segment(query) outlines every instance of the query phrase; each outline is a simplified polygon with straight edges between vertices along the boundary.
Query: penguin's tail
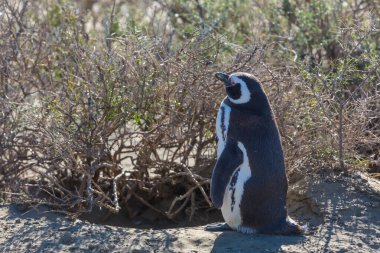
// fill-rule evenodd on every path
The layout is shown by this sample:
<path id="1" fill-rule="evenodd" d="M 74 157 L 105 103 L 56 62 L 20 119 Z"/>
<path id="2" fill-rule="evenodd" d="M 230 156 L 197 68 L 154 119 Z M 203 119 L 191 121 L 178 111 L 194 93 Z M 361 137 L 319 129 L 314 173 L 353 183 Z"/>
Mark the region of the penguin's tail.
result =
<path id="1" fill-rule="evenodd" d="M 274 231 L 274 234 L 283 235 L 303 235 L 308 233 L 308 227 L 307 225 L 301 226 L 292 219 L 289 217 L 287 217 L 284 223 Z"/>

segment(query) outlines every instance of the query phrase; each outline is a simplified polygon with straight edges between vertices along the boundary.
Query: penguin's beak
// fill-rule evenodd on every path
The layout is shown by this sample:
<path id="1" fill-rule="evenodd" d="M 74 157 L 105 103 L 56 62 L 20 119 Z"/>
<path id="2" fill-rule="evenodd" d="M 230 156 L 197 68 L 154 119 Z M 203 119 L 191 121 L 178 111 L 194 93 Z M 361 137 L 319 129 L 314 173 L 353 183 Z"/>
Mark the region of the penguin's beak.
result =
<path id="1" fill-rule="evenodd" d="M 221 72 L 217 72 L 215 75 L 215 77 L 223 82 L 224 82 L 225 86 L 227 87 L 231 87 L 233 85 L 229 80 L 229 75 L 226 74 Z"/>

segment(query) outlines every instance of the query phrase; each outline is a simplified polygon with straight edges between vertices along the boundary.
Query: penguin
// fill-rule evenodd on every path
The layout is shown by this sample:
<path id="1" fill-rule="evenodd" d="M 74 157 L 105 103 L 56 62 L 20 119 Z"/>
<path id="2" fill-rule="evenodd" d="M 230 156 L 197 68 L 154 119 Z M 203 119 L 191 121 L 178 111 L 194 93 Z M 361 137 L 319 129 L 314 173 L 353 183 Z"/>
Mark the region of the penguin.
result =
<path id="1" fill-rule="evenodd" d="M 249 234 L 261 233 L 265 234 L 298 235 L 303 234 L 303 228 L 290 218 L 287 213 L 286 200 L 288 185 L 283 152 L 279 131 L 268 99 L 259 80 L 251 74 L 239 72 L 230 75 L 219 72 L 214 76 L 224 83 L 227 95 L 221 103 L 217 116 L 216 125 L 217 147 L 217 160 L 212 175 L 210 187 L 210 196 L 215 207 L 221 210 L 225 223 L 207 226 L 206 230 L 212 231 L 233 230 Z"/>

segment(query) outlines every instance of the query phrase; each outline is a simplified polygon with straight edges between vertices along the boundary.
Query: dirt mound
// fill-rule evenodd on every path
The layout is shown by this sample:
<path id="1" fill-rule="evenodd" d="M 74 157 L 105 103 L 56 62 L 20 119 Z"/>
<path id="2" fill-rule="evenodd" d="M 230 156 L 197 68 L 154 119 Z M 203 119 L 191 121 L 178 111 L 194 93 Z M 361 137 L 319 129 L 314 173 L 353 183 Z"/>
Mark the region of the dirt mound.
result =
<path id="1" fill-rule="evenodd" d="M 380 182 L 361 174 L 343 175 L 328 174 L 330 175 L 309 175 L 292 184 L 288 196 L 289 211 L 291 216 L 303 225 L 307 224 L 309 228 L 309 233 L 303 237 L 295 237 L 256 235 L 245 235 L 234 232 L 212 233 L 204 231 L 204 226 L 166 229 L 142 229 L 119 227 L 95 224 L 79 220 L 73 221 L 46 209 L 39 212 L 31 210 L 24 213 L 19 211 L 15 205 L 4 204 L 0 206 L 0 252 L 211 252 L 340 252 L 378 252 L 380 248 Z"/>

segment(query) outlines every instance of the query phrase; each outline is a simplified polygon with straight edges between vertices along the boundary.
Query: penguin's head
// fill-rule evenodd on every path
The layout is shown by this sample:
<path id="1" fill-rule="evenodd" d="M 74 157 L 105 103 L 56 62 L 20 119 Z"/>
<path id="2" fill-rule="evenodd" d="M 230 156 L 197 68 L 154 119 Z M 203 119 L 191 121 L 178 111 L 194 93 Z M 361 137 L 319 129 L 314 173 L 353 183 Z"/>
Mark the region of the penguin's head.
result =
<path id="1" fill-rule="evenodd" d="M 268 100 L 264 91 L 259 81 L 252 75 L 247 73 L 239 72 L 233 73 L 229 75 L 221 72 L 215 74 L 216 79 L 223 81 L 230 104 L 235 106 L 242 107 L 250 108 L 255 110 L 264 112 L 264 110 L 270 109 Z"/>

